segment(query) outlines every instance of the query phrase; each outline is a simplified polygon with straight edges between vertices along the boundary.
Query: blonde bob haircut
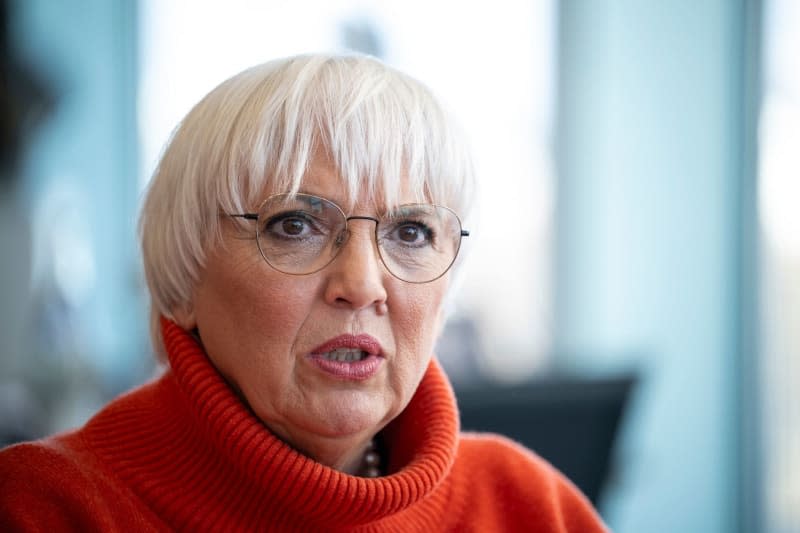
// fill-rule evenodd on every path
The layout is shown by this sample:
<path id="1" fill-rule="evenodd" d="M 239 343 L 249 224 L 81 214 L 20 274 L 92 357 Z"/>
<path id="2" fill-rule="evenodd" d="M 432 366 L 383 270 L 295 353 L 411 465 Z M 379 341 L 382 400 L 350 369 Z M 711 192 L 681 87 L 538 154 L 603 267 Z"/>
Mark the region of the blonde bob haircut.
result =
<path id="1" fill-rule="evenodd" d="M 423 201 L 450 207 L 466 218 L 473 188 L 473 166 L 461 132 L 425 85 L 369 56 L 304 55 L 272 61 L 241 72 L 216 87 L 192 109 L 172 134 L 147 190 L 139 224 L 145 274 L 151 298 L 151 333 L 157 353 L 163 352 L 158 316 L 172 318 L 174 310 L 191 305 L 193 288 L 202 273 L 207 252 L 220 241 L 220 214 L 253 212 L 270 193 L 300 191 L 307 166 L 316 154 L 326 154 L 340 174 L 341 186 L 350 205 L 364 195 L 377 206 L 394 207 L 402 190 Z"/>

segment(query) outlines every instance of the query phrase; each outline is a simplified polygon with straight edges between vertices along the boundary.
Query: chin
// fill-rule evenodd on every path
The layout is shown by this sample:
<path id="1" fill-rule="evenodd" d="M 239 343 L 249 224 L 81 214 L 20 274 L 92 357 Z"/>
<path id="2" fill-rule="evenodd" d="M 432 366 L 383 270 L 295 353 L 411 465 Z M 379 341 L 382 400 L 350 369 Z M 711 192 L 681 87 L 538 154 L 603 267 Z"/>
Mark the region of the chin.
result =
<path id="1" fill-rule="evenodd" d="M 351 402 L 337 402 L 333 405 L 329 404 L 325 406 L 317 420 L 313 425 L 318 428 L 317 432 L 322 435 L 333 438 L 367 433 L 373 435 L 382 429 L 391 416 L 387 409 L 375 401 L 368 402 L 362 401 Z"/>

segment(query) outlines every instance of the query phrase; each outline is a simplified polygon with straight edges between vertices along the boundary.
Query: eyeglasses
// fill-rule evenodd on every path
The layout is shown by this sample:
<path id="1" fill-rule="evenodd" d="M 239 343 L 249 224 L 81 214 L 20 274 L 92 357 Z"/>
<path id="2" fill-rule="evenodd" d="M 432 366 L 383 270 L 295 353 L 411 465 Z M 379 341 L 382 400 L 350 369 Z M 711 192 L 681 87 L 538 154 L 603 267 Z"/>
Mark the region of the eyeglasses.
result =
<path id="1" fill-rule="evenodd" d="M 324 268 L 334 260 L 349 238 L 348 222 L 352 220 L 369 220 L 375 222 L 375 239 L 381 261 L 393 276 L 410 283 L 426 283 L 438 279 L 450 269 L 459 251 L 462 237 L 468 236 L 469 232 L 462 229 L 460 218 L 448 207 L 426 204 L 414 204 L 402 205 L 378 218 L 366 216 L 346 216 L 342 209 L 330 200 L 311 195 L 299 193 L 295 194 L 276 194 L 266 199 L 256 213 L 234 214 L 229 216 L 256 221 L 256 238 L 260 254 L 270 266 L 283 273 L 295 275 L 312 274 Z"/>

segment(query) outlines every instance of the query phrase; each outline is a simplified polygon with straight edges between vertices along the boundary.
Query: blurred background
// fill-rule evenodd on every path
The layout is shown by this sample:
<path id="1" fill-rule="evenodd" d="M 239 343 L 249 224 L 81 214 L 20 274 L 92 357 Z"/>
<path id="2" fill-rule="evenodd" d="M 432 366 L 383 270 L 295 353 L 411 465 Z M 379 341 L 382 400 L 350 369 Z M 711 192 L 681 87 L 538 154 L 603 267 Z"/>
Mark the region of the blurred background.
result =
<path id="1" fill-rule="evenodd" d="M 114 395 L 151 377 L 155 369 L 147 332 L 147 306 L 134 229 L 139 201 L 169 133 L 195 102 L 222 80 L 255 63 L 299 52 L 355 50 L 375 55 L 428 83 L 458 116 L 470 135 L 480 177 L 480 208 L 471 221 L 464 281 L 438 352 L 458 390 L 467 429 L 504 429 L 565 469 L 592 498 L 616 532 L 795 532 L 800 530 L 800 405 L 794 392 L 800 381 L 800 4 L 792 0 L 503 0 L 491 3 L 408 0 L 194 0 L 8 0 L 0 3 L 2 63 L 0 106 L 0 425 L 4 444 L 79 425 Z"/>

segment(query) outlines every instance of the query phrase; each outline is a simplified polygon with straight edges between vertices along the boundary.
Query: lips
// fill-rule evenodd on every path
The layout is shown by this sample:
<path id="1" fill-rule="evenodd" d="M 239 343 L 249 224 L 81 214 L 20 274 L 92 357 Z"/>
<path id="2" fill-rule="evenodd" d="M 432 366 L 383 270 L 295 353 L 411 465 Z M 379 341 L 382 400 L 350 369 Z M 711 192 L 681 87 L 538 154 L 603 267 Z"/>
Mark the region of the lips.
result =
<path id="1" fill-rule="evenodd" d="M 315 356 L 327 356 L 332 359 L 341 361 L 348 360 L 352 360 L 354 352 L 362 352 L 366 358 L 371 355 L 378 356 L 382 355 L 382 348 L 379 342 L 373 337 L 367 334 L 353 335 L 347 334 L 338 336 L 313 349 L 310 353 Z"/>
<path id="2" fill-rule="evenodd" d="M 313 349 L 307 358 L 315 367 L 326 375 L 335 379 L 350 381 L 363 381 L 375 375 L 381 367 L 384 360 L 381 344 L 374 338 L 365 334 L 359 335 L 340 335 Z"/>

